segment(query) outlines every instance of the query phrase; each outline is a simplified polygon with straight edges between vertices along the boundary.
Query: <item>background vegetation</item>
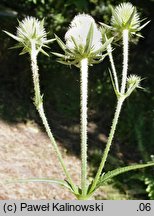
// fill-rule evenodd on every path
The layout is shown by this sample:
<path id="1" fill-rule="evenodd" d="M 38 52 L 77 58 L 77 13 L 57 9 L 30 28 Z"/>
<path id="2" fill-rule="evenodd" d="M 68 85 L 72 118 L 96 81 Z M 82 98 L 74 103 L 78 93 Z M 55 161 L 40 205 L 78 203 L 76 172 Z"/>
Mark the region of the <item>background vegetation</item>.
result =
<path id="1" fill-rule="evenodd" d="M 132 95 L 126 102 L 121 115 L 115 139 L 106 168 L 109 169 L 132 163 L 151 160 L 154 154 L 154 96 L 153 92 L 154 68 L 153 60 L 154 58 L 154 45 L 153 41 L 154 35 L 154 15 L 153 11 L 154 5 L 154 0 L 136 0 L 131 1 L 140 12 L 141 17 L 147 17 L 151 22 L 141 33 L 146 37 L 136 41 L 130 47 L 129 64 L 130 62 L 129 72 L 134 73 L 144 78 L 142 85 L 146 90 L 139 90 Z M 45 24 L 50 38 L 54 37 L 54 33 L 63 38 L 71 19 L 78 13 L 86 12 L 90 14 L 98 21 L 109 23 L 111 12 L 108 5 L 116 5 L 125 1 L 101 0 L 20 0 L 13 1 L 5 0 L 1 0 L 0 5 L 0 28 L 13 32 L 17 31 L 14 27 L 18 25 L 17 18 L 20 20 L 27 15 L 37 17 L 41 19 L 45 17 Z M 64 130 L 64 128 L 69 128 L 71 125 L 79 123 L 79 73 L 77 69 L 73 67 L 71 68 L 58 64 L 51 52 L 59 49 L 56 43 L 51 45 L 50 56 L 49 58 L 40 55 L 39 59 L 41 86 L 44 97 L 45 106 L 49 120 L 52 122 L 54 132 L 56 136 L 68 140 L 65 142 L 77 142 L 76 134 L 72 130 L 72 141 L 66 139 L 70 135 L 70 131 Z M 29 66 L 29 59 L 18 55 L 18 50 L 8 50 L 8 48 L 14 45 L 14 41 L 6 36 L 1 30 L 0 32 L 0 118 L 10 122 L 16 122 L 25 121 L 32 119 L 38 122 L 38 117 L 33 106 L 31 98 L 33 97 L 31 74 Z M 115 97 L 112 88 L 108 72 L 109 64 L 107 57 L 104 62 L 90 69 L 89 78 L 89 121 L 97 125 L 93 133 L 89 133 L 89 144 L 90 148 L 89 153 L 91 158 L 89 162 L 93 168 L 90 175 L 92 175 L 98 165 L 100 157 L 104 147 L 105 139 L 98 138 L 98 134 L 103 133 L 105 138 L 108 135 L 115 105 Z M 141 171 L 126 174 L 115 179 L 110 183 L 118 188 L 121 192 L 125 194 L 129 193 L 132 199 L 154 199 L 154 171 L 152 168 Z M 119 76 L 120 78 L 121 60 L 121 48 L 119 45 L 114 52 L 116 65 L 119 70 Z M 79 146 L 75 145 L 71 147 L 73 154 L 80 155 Z M 111 200 L 115 194 L 109 196 Z"/>

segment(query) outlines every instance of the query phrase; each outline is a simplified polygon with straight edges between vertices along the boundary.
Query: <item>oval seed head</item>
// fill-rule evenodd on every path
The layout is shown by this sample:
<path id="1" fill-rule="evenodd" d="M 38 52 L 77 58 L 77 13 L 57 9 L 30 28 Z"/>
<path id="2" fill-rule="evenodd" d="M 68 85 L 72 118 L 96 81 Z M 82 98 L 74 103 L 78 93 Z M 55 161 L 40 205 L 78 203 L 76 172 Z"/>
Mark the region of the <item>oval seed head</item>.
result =
<path id="1" fill-rule="evenodd" d="M 56 35 L 56 39 L 58 43 L 65 53 L 65 55 L 63 55 L 59 53 L 52 53 L 55 55 L 59 57 L 58 61 L 63 64 L 70 65 L 72 64 L 78 67 L 80 65 L 80 61 L 84 58 L 88 58 L 88 64 L 91 65 L 98 63 L 100 63 L 104 59 L 107 54 L 102 54 L 106 49 L 107 45 L 111 42 L 113 38 L 111 38 L 104 43 L 106 44 L 102 44 L 102 36 L 101 31 L 97 26 L 97 25 L 94 20 L 90 15 L 86 14 L 80 14 L 76 16 L 75 17 L 72 21 L 67 32 L 66 31 L 65 38 L 66 44 L 62 42 L 60 38 Z"/>
<path id="2" fill-rule="evenodd" d="M 75 16 L 70 25 L 70 27 L 68 31 L 66 32 L 65 37 L 66 44 L 67 48 L 73 51 L 76 51 L 76 45 L 80 49 L 82 54 L 82 52 L 84 53 L 87 43 L 87 38 L 91 25 L 93 29 L 92 34 L 90 39 L 91 41 L 91 46 L 89 51 L 95 51 L 101 47 L 103 45 L 101 44 L 102 38 L 101 33 L 96 24 L 94 20 L 90 15 L 84 14 L 80 14 L 76 16 Z M 73 39 L 75 40 L 76 44 L 74 43 Z"/>

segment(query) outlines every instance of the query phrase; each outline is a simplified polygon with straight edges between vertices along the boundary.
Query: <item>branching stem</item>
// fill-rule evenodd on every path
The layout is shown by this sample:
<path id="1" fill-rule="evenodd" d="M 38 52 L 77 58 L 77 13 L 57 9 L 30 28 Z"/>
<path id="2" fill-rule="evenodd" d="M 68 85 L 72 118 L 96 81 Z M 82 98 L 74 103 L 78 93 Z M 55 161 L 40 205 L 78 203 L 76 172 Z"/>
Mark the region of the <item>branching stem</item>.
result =
<path id="1" fill-rule="evenodd" d="M 128 43 L 129 31 L 126 29 L 124 29 L 123 32 L 123 61 L 122 78 L 120 96 L 118 97 L 116 109 L 112 124 L 108 139 L 106 147 L 104 151 L 102 159 L 96 175 L 91 187 L 89 193 L 91 193 L 94 191 L 97 184 L 101 175 L 103 169 L 110 150 L 111 145 L 113 140 L 116 128 L 120 114 L 122 106 L 123 103 L 126 97 L 124 94 L 125 94 L 126 84 L 127 80 L 128 62 Z M 119 88 L 117 76 L 114 64 L 112 55 L 111 54 L 111 46 L 109 47 L 108 45 L 108 51 L 112 69 L 115 83 L 116 88 Z"/>

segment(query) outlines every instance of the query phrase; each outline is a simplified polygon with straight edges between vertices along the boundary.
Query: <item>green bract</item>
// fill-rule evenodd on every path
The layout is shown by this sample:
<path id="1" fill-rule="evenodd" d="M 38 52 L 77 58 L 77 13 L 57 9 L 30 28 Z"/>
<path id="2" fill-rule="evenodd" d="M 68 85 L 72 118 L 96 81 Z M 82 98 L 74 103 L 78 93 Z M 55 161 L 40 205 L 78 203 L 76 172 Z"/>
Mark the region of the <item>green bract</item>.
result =
<path id="1" fill-rule="evenodd" d="M 19 54 L 31 53 L 32 43 L 35 43 L 36 49 L 37 52 L 41 52 L 46 55 L 48 55 L 43 49 L 43 47 L 47 47 L 46 44 L 53 41 L 55 39 L 47 40 L 47 34 L 44 28 L 44 20 L 40 21 L 37 19 L 33 17 L 27 17 L 21 22 L 19 22 L 19 26 L 17 28 L 17 34 L 16 36 L 6 31 L 3 31 L 6 33 L 14 39 L 18 41 L 18 44 L 12 48 L 23 48 L 22 52 Z"/>
<path id="2" fill-rule="evenodd" d="M 57 36 L 55 36 L 58 43 L 63 50 L 65 54 L 56 53 L 52 53 L 59 57 L 58 62 L 69 65 L 74 64 L 75 66 L 79 66 L 79 62 L 84 58 L 88 58 L 88 64 L 91 65 L 101 62 L 107 54 L 102 54 L 106 49 L 107 45 L 112 42 L 112 38 L 108 39 L 103 45 L 102 42 L 102 37 L 101 32 L 97 26 L 94 20 L 90 15 L 84 14 L 79 14 L 73 19 L 68 30 L 65 35 L 65 38 L 66 44 Z"/>

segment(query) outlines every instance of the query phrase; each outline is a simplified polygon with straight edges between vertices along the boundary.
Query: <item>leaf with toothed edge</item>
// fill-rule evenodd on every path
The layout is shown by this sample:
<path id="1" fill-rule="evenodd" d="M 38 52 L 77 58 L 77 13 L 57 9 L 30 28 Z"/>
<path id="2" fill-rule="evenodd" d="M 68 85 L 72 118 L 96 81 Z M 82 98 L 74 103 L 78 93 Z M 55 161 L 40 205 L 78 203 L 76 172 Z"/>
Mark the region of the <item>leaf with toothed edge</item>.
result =
<path id="1" fill-rule="evenodd" d="M 143 168 L 147 167 L 154 166 L 154 162 L 150 162 L 146 164 L 138 164 L 129 166 L 121 167 L 123 168 L 118 168 L 114 170 L 107 172 L 105 175 L 101 176 L 99 181 L 96 187 L 97 188 L 101 186 L 102 184 L 103 186 L 103 183 L 112 178 L 116 176 L 129 171 Z"/>

